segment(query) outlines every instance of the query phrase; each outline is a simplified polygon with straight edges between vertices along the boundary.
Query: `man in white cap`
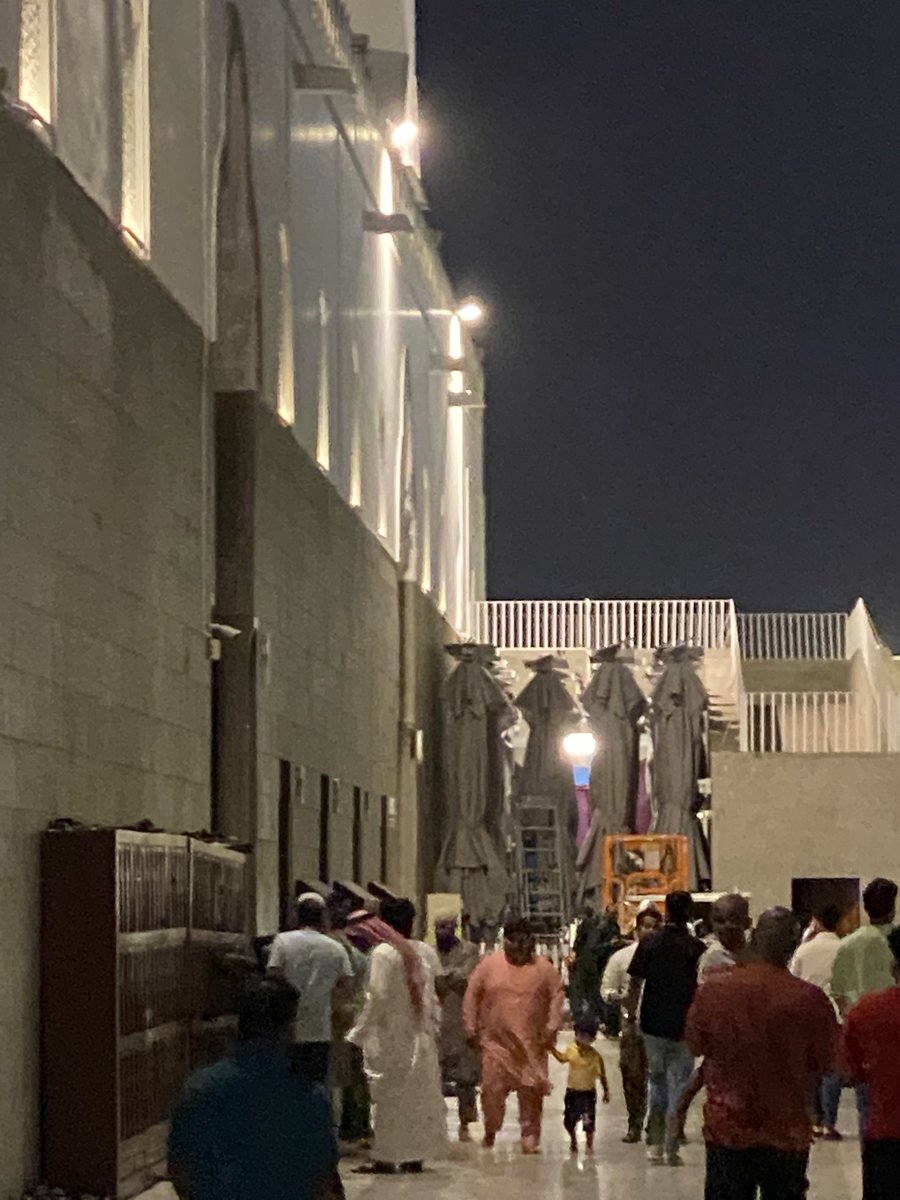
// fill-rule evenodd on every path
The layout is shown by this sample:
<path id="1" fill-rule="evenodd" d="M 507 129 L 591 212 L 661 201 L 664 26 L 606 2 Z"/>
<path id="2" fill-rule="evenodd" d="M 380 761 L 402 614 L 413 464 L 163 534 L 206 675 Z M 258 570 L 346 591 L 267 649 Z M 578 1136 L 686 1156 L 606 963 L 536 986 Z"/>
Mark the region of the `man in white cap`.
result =
<path id="1" fill-rule="evenodd" d="M 301 1075 L 315 1082 L 324 1083 L 328 1078 L 332 1032 L 332 1012 L 336 989 L 353 987 L 353 970 L 349 956 L 341 944 L 326 934 L 327 909 L 324 899 L 316 893 L 304 893 L 297 901 L 297 929 L 277 935 L 272 943 L 268 963 L 269 972 L 284 978 L 300 993 L 295 1027 L 296 1049 L 295 1065 Z"/>

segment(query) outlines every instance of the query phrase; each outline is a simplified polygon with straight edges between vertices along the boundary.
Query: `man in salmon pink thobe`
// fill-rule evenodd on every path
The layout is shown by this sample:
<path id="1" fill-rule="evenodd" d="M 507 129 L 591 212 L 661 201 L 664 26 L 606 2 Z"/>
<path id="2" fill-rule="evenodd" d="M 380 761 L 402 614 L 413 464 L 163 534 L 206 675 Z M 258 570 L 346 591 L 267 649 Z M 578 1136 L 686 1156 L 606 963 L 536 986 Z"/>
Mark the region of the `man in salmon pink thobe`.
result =
<path id="1" fill-rule="evenodd" d="M 547 960 L 535 956 L 535 942 L 527 923 L 521 919 L 507 923 L 503 950 L 484 959 L 471 975 L 463 1009 L 466 1032 L 480 1047 L 482 1058 L 482 1102 L 485 1130 L 484 1144 L 491 1148 L 503 1123 L 507 1097 L 514 1091 L 518 1096 L 523 1153 L 532 1154 L 538 1152 L 544 1098 L 549 1094 L 548 1051 L 554 1045 L 561 1024 L 564 996 L 560 974 Z"/>

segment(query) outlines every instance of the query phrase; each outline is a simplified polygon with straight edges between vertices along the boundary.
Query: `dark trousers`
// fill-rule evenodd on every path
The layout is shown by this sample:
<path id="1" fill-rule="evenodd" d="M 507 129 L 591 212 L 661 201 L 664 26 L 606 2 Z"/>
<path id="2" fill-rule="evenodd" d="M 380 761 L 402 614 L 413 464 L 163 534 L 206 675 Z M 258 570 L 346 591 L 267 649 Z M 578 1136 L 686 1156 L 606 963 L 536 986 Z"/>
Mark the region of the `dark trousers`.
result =
<path id="1" fill-rule="evenodd" d="M 863 1146 L 863 1200 L 900 1200 L 900 1140 L 867 1140 Z"/>
<path id="2" fill-rule="evenodd" d="M 331 1042 L 304 1042 L 295 1044 L 292 1051 L 292 1059 L 294 1070 L 303 1078 L 312 1082 L 325 1084 L 328 1079 L 330 1065 L 331 1047 Z"/>
<path id="3" fill-rule="evenodd" d="M 628 1118 L 629 1130 L 640 1133 L 646 1113 L 647 1105 L 648 1075 L 646 1050 L 643 1036 L 635 1024 L 625 1024 L 620 1039 L 620 1068 Z"/>
<path id="4" fill-rule="evenodd" d="M 808 1186 L 807 1179 L 808 1153 L 789 1152 L 767 1147 L 735 1149 L 707 1145 L 705 1200 L 757 1200 L 757 1193 L 761 1200 L 804 1200 Z"/>
<path id="5" fill-rule="evenodd" d="M 477 1122 L 478 1118 L 477 1089 L 477 1084 L 460 1082 L 456 1085 L 459 1119 L 461 1124 L 466 1125 Z"/>
<path id="6" fill-rule="evenodd" d="M 583 1124 L 585 1133 L 594 1134 L 596 1126 L 596 1118 L 597 1096 L 596 1089 L 584 1090 L 566 1089 L 564 1104 L 564 1126 L 570 1137 L 574 1137 L 579 1123 Z"/>

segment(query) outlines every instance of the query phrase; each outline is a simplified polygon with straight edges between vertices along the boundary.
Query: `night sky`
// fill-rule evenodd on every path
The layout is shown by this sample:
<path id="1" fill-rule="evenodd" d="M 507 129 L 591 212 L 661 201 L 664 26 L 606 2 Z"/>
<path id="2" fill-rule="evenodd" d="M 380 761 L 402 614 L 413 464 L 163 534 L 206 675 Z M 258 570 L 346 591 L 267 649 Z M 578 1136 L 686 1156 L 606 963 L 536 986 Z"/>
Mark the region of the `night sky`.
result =
<path id="1" fill-rule="evenodd" d="M 473 290 L 489 301 L 493 321 L 484 336 L 488 389 L 489 594 L 496 597 L 734 596 L 744 609 L 845 609 L 862 593 L 884 634 L 900 647 L 897 468 L 900 446 L 900 11 L 890 0 L 741 0 L 420 0 L 420 69 L 425 137 L 424 174 L 447 263 L 460 294 Z"/>

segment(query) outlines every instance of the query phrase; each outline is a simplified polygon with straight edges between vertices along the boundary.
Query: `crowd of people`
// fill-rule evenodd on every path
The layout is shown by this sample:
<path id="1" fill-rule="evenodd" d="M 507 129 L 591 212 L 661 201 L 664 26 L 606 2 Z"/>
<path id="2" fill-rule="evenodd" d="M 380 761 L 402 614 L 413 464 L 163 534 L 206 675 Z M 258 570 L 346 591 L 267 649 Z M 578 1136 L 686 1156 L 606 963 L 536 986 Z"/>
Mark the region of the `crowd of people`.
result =
<path id="1" fill-rule="evenodd" d="M 696 1095 L 705 1089 L 706 1200 L 799 1200 L 807 1194 L 810 1149 L 815 1137 L 838 1141 L 838 1109 L 844 1087 L 855 1088 L 862 1144 L 863 1200 L 900 1200 L 900 929 L 894 930 L 898 886 L 877 878 L 863 892 L 867 923 L 848 933 L 846 915 L 829 905 L 819 911 L 802 939 L 796 915 L 781 907 L 764 912 L 752 930 L 747 899 L 737 894 L 720 897 L 712 907 L 710 935 L 698 938 L 689 893 L 672 892 L 663 912 L 649 904 L 639 915 L 631 942 L 610 935 L 612 915 L 591 922 L 579 941 L 568 995 L 574 1038 L 560 1041 L 566 998 L 559 970 L 539 954 L 526 921 L 507 921 L 502 949 L 485 956 L 460 936 L 458 919 L 441 919 L 434 928 L 436 949 L 413 937 L 416 912 L 409 900 L 385 899 L 377 916 L 308 893 L 298 901 L 296 928 L 273 938 L 264 972 L 242 991 L 236 1053 L 191 1078 L 173 1116 L 170 1144 L 171 1176 L 182 1200 L 321 1200 L 342 1194 L 338 1165 L 342 1140 L 368 1149 L 361 1173 L 413 1175 L 447 1153 L 447 1096 L 456 1097 L 459 1141 L 469 1141 L 481 1107 L 484 1147 L 494 1146 L 511 1093 L 517 1096 L 522 1154 L 539 1153 L 551 1055 L 568 1068 L 563 1124 L 573 1152 L 582 1129 L 588 1154 L 593 1152 L 599 1100 L 610 1100 L 604 1059 L 595 1046 L 600 1031 L 617 1040 L 628 1122 L 623 1141 L 646 1144 L 650 1163 L 680 1167 L 685 1118 Z M 577 963 L 586 952 L 599 956 L 596 964 Z"/>

